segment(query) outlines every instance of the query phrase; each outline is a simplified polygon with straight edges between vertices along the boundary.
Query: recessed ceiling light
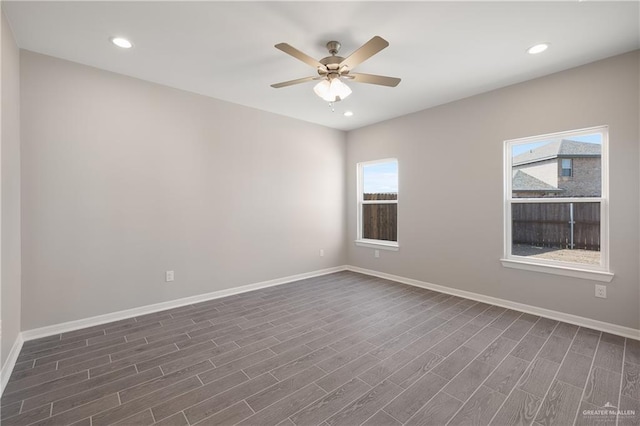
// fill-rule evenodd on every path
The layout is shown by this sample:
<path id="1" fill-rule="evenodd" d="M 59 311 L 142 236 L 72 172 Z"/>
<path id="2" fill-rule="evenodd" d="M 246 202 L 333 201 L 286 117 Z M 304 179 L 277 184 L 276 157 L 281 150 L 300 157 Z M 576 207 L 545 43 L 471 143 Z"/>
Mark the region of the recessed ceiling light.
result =
<path id="1" fill-rule="evenodd" d="M 527 53 L 532 54 L 538 54 L 543 52 L 548 49 L 549 45 L 549 43 L 541 43 L 530 47 L 527 49 Z"/>
<path id="2" fill-rule="evenodd" d="M 114 37 L 110 39 L 113 44 L 121 48 L 128 49 L 132 47 L 132 43 L 128 40 L 124 38 L 120 37 Z"/>
<path id="3" fill-rule="evenodd" d="M 346 117 L 350 117 L 354 115 L 355 114 L 351 111 L 345 111 L 343 115 Z"/>

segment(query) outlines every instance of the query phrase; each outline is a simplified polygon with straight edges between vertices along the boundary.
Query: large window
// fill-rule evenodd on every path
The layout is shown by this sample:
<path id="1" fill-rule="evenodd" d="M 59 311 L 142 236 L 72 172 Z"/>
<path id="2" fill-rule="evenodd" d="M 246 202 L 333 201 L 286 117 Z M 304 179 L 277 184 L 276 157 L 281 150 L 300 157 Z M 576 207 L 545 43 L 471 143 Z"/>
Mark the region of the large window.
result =
<path id="1" fill-rule="evenodd" d="M 507 141 L 505 145 L 505 236 L 503 266 L 513 267 L 607 281 L 611 281 L 612 275 L 609 271 L 608 250 L 607 150 L 608 134 L 606 126 L 582 130 Z"/>
<path id="2" fill-rule="evenodd" d="M 375 161 L 358 163 L 358 230 L 356 244 L 364 246 L 374 246 L 379 248 L 398 249 L 398 162 L 395 158 Z"/>

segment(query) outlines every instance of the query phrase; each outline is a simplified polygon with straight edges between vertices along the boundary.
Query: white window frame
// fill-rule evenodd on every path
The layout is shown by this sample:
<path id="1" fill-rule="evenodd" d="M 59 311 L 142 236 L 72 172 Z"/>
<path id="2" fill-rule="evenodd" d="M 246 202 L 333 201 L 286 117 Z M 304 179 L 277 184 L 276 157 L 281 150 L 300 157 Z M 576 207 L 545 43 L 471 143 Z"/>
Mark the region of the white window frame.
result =
<path id="1" fill-rule="evenodd" d="M 399 176 L 399 163 L 397 158 L 386 158 L 384 159 L 362 162 L 357 163 L 357 231 L 355 243 L 358 246 L 379 249 L 395 251 L 399 250 L 399 207 L 398 208 L 398 216 L 396 220 L 396 225 L 398 228 L 396 232 L 398 236 L 397 241 L 379 240 L 363 238 L 362 232 L 363 222 L 362 217 L 363 205 L 368 204 L 395 204 L 399 206 L 398 202 L 400 197 L 400 190 L 398 187 L 398 196 L 396 200 L 363 200 L 364 186 L 364 179 L 363 172 L 365 166 L 383 163 L 395 162 L 398 166 L 398 178 Z"/>
<path id="2" fill-rule="evenodd" d="M 504 252 L 501 262 L 504 267 L 540 272 L 606 282 L 610 282 L 614 275 L 609 268 L 609 227 L 608 144 L 608 125 L 595 127 L 510 140 L 504 142 L 504 195 L 503 199 L 504 207 Z M 563 139 L 601 132 L 602 136 L 601 161 L 601 197 L 562 197 L 540 198 L 514 198 L 512 192 L 512 150 L 513 146 L 551 139 Z M 512 255 L 512 204 L 519 203 L 570 203 L 574 202 L 600 202 L 600 265 L 589 265 Z"/>

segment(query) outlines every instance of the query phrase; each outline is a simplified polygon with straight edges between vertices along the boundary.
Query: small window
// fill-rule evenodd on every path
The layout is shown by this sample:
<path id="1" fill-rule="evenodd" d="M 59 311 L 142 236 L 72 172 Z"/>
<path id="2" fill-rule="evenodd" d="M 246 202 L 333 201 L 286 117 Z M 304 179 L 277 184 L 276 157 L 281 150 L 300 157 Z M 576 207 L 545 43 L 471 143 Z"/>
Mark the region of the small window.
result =
<path id="1" fill-rule="evenodd" d="M 608 234 L 607 161 L 608 132 L 606 126 L 579 131 L 574 131 L 508 141 L 505 144 L 505 221 L 504 266 L 570 275 L 569 270 L 588 271 L 579 276 L 605 281 L 611 280 L 612 275 L 608 270 Z M 526 264 L 537 265 L 537 269 L 518 266 L 513 264 Z M 559 268 L 566 268 L 565 272 L 558 272 Z M 552 266 L 545 269 L 539 266 Z M 573 179 L 562 179 L 569 176 Z"/>
<path id="2" fill-rule="evenodd" d="M 358 164 L 358 231 L 356 243 L 363 246 L 372 245 L 393 249 L 398 247 L 398 161 L 394 159 L 387 159 Z"/>
<path id="3" fill-rule="evenodd" d="M 562 159 L 561 162 L 561 176 L 566 177 L 571 177 L 572 175 L 572 159 Z"/>

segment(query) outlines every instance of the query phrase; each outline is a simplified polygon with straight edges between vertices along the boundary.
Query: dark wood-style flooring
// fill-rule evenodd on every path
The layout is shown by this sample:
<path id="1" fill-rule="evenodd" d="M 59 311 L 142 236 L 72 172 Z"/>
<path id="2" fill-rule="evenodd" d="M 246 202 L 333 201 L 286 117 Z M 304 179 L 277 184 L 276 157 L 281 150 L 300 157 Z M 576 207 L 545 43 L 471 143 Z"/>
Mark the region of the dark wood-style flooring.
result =
<path id="1" fill-rule="evenodd" d="M 503 425 L 640 424 L 640 342 L 617 336 L 432 291 L 349 272 L 342 272 L 151 314 L 26 342 L 1 400 L 2 425 L 195 425 L 346 425 Z"/>

